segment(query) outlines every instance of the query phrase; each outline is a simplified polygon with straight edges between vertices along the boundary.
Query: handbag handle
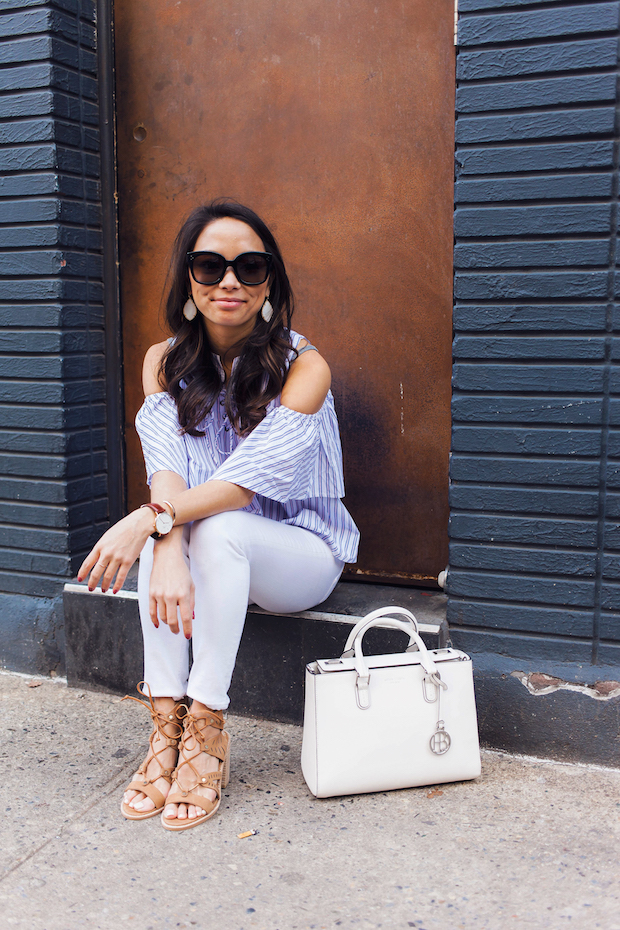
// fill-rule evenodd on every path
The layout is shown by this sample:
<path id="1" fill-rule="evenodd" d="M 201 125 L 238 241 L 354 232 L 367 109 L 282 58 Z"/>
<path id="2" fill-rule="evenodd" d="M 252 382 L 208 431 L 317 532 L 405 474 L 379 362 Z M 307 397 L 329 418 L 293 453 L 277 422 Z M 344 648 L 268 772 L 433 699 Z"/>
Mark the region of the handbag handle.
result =
<path id="1" fill-rule="evenodd" d="M 394 606 L 389 606 L 374 610 L 359 621 L 352 629 L 347 639 L 343 653 L 341 658 L 351 658 L 354 653 L 354 641 L 364 636 L 368 629 L 378 625 L 378 621 L 382 619 L 382 625 L 395 629 L 399 629 L 408 634 L 410 638 L 407 650 L 408 652 L 417 642 L 413 634 L 419 632 L 415 616 L 405 608 Z M 404 621 L 393 618 L 390 614 L 397 614 L 405 618 Z"/>
<path id="2" fill-rule="evenodd" d="M 362 648 L 364 635 L 368 630 L 382 622 L 389 623 L 390 627 L 403 630 L 408 633 L 410 638 L 407 651 L 412 651 L 412 646 L 416 645 L 420 655 L 420 662 L 430 680 L 436 687 L 438 693 L 440 687 L 446 688 L 441 681 L 437 667 L 430 655 L 427 648 L 419 634 L 414 616 L 404 608 L 396 607 L 387 607 L 376 610 L 358 622 L 349 635 L 343 656 L 347 658 L 347 652 L 353 655 L 355 668 L 357 673 L 356 688 L 356 700 L 359 708 L 363 710 L 370 707 L 370 694 L 369 690 L 370 674 Z M 399 620 L 385 615 L 395 613 L 405 616 L 405 620 Z"/>

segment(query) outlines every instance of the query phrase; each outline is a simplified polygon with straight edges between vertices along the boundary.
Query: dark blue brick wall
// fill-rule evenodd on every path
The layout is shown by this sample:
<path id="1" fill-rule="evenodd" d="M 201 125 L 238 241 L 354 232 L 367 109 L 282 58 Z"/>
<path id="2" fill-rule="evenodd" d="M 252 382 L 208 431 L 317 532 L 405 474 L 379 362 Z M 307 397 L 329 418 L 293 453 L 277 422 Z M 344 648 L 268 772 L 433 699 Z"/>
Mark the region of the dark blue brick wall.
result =
<path id="1" fill-rule="evenodd" d="M 61 592 L 64 581 L 74 573 L 84 553 L 104 526 L 108 512 L 106 463 L 102 248 L 95 10 L 93 0 L 4 0 L 0 9 L 0 664 L 24 670 L 61 671 L 63 662 Z"/>
<path id="2" fill-rule="evenodd" d="M 457 72 L 453 446 L 451 470 L 451 544 L 448 583 L 450 623 L 469 647 L 523 657 L 546 651 L 556 659 L 589 663 L 620 662 L 620 411 L 620 353 L 617 276 L 618 126 L 618 2 L 565 3 L 525 0 L 459 0 Z"/>

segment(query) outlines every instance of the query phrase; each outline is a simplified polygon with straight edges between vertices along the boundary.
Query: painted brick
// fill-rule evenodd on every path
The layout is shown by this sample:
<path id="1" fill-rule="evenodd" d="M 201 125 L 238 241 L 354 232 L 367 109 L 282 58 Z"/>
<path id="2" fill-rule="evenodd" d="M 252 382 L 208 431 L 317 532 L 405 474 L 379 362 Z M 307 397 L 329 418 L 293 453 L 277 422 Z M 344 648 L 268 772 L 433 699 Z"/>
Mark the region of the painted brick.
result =
<path id="1" fill-rule="evenodd" d="M 596 543 L 596 521 L 590 520 L 539 518 L 531 516 L 508 516 L 489 514 L 455 513 L 451 515 L 450 524 L 451 536 L 455 539 L 481 542 L 514 543 L 542 545 L 562 545 L 568 547 L 593 547 Z M 620 526 L 609 526 L 609 540 L 620 539 Z M 611 540 L 608 544 L 613 547 Z"/>
<path id="2" fill-rule="evenodd" d="M 484 601 L 466 600 L 454 598 L 448 603 L 448 620 L 451 626 L 466 625 L 483 629 L 514 630 L 535 633 L 545 633 L 558 636 L 590 637 L 592 630 L 591 611 L 562 608 L 556 609 L 540 606 L 535 607 L 518 604 L 485 603 Z M 499 642 L 491 638 L 486 647 L 492 652 L 504 648 L 505 654 L 514 655 L 510 642 Z M 545 655 L 540 642 L 531 651 L 532 656 L 540 660 Z M 581 653 L 583 660 L 588 662 L 590 649 L 586 646 Z"/>
<path id="3" fill-rule="evenodd" d="M 458 8 L 461 15 L 482 10 L 500 10 L 506 8 L 512 8 L 522 6 L 528 6 L 533 7 L 538 4 L 549 4 L 553 0 L 459 0 Z"/>
<path id="4" fill-rule="evenodd" d="M 451 506 L 456 511 L 483 511 L 487 513 L 527 513 L 545 515 L 559 515 L 592 517 L 598 514 L 598 490 L 560 490 L 547 488 L 539 489 L 513 488 L 502 485 L 482 485 L 454 483 L 451 488 L 450 497 Z M 615 516 L 610 512 L 609 517 Z"/>
<path id="5" fill-rule="evenodd" d="M 608 615 L 604 613 L 601 618 L 600 629 L 601 640 L 620 641 L 620 615 Z M 601 662 L 605 662 L 606 652 L 602 647 L 600 653 Z M 613 659 L 609 664 L 615 664 Z"/>
<path id="6" fill-rule="evenodd" d="M 603 559 L 603 577 L 608 578 L 620 579 L 620 553 L 613 554 L 608 552 L 605 555 Z"/>
<path id="7" fill-rule="evenodd" d="M 595 168 L 600 167 L 611 167 L 613 162 L 613 142 L 609 140 L 595 140 L 563 143 L 496 146 L 458 146 L 456 157 L 457 177 L 463 174 L 470 175 L 502 173 L 512 174 L 521 172 Z"/>
<path id="8" fill-rule="evenodd" d="M 455 277 L 454 293 L 456 298 L 462 300 L 490 300 L 494 301 L 531 299 L 536 301 L 547 298 L 554 300 L 564 297 L 571 299 L 599 299 L 606 296 L 608 279 L 607 271 L 561 272 L 533 272 L 495 274 L 490 272 L 476 273 L 460 271 Z"/>
<path id="9" fill-rule="evenodd" d="M 467 569 L 493 571 L 506 573 L 510 572 L 537 575 L 542 573 L 568 577 L 594 577 L 596 570 L 596 556 L 594 552 L 581 552 L 565 549 L 560 550 L 556 549 L 542 553 L 540 548 L 511 547 L 491 545 L 465 545 L 458 543 L 453 543 L 450 548 L 450 572 L 454 569 Z"/>
<path id="10" fill-rule="evenodd" d="M 466 627 L 474 648 L 542 659 L 546 651 L 598 662 L 612 638 L 620 635 L 620 473 L 620 396 L 620 371 L 620 340 L 610 337 L 610 326 L 620 331 L 620 312 L 607 304 L 614 279 L 608 266 L 616 244 L 611 211 L 614 187 L 613 131 L 618 65 L 617 39 L 620 3 L 547 3 L 525 0 L 460 0 L 457 63 L 454 355 L 449 594 L 448 619 L 460 636 Z M 606 501 L 607 521 L 602 520 L 601 502 Z M 604 552 L 596 550 L 603 532 Z M 605 443 L 607 418 L 612 425 Z M 614 283 L 620 299 L 620 278 Z"/>
<path id="11" fill-rule="evenodd" d="M 485 454 L 562 456 L 599 456 L 601 447 L 600 431 L 596 429 L 553 429 L 534 426 L 527 426 L 465 425 L 457 422 L 454 427 L 452 437 L 452 447 L 454 452 L 463 452 Z M 613 434 L 610 440 L 610 454 L 620 455 L 620 436 L 614 439 Z"/>
<path id="12" fill-rule="evenodd" d="M 107 502 L 103 324 L 97 80 L 93 4 L 84 0 L 51 0 L 47 2 L 4 0 L 0 18 L 0 187 L 0 467 L 0 591 L 50 598 L 72 571 L 80 554 L 105 526 Z"/>
<path id="13" fill-rule="evenodd" d="M 550 235 L 558 233 L 573 235 L 584 232 L 610 234 L 611 205 L 604 203 L 584 204 L 580 203 L 533 206 L 461 207 L 455 211 L 455 236 L 460 237 L 503 236 L 515 236 L 531 234 Z"/>
<path id="14" fill-rule="evenodd" d="M 519 176 L 510 178 L 492 179 L 486 178 L 482 180 L 459 177 L 455 185 L 455 200 L 457 204 L 472 202 L 487 202 L 547 200 L 611 198 L 612 188 L 612 173 L 575 175 L 574 174 Z"/>
<path id="15" fill-rule="evenodd" d="M 453 401 L 453 418 L 455 422 L 474 422 L 519 423 L 597 425 L 602 422 L 602 398 L 571 398 L 549 395 L 534 397 L 489 395 L 476 395 L 458 394 Z"/>
<path id="16" fill-rule="evenodd" d="M 580 393 L 601 392 L 603 388 L 604 371 L 602 366 L 570 365 L 527 365 L 513 364 L 497 365 L 482 363 L 459 363 L 454 366 L 453 383 L 455 389 L 465 391 L 488 391 L 496 393 L 513 391 L 524 392 L 559 393 L 576 392 Z"/>
<path id="17" fill-rule="evenodd" d="M 454 323 L 456 331 L 467 332 L 473 331 L 514 332 L 543 331 L 599 331 L 605 329 L 606 306 L 601 304 L 512 304 L 496 305 L 464 304 L 456 302 L 454 309 Z M 620 329 L 620 314 L 617 322 Z"/>
<path id="18" fill-rule="evenodd" d="M 562 579 L 551 579 L 514 574 L 488 573 L 478 571 L 469 573 L 457 570 L 451 571 L 451 592 L 454 597 L 481 598 L 487 597 L 501 601 L 516 601 L 523 604 L 553 604 L 574 607 L 592 608 L 594 604 L 594 582 Z"/>
<path id="19" fill-rule="evenodd" d="M 462 81 L 534 75 L 535 74 L 553 73 L 615 67 L 617 62 L 617 40 L 612 36 L 585 41 L 573 41 L 561 43 L 525 45 L 519 47 L 488 50 L 460 51 L 457 60 L 457 78 Z"/>
<path id="20" fill-rule="evenodd" d="M 77 42 L 79 35 L 78 24 L 75 18 L 51 9 L 36 9 L 9 14 L 3 13 L 0 17 L 0 39 L 9 38 L 31 34 L 52 32 L 56 35 L 61 36 L 73 42 Z"/>
<path id="21" fill-rule="evenodd" d="M 531 10 L 515 13 L 504 13 L 500 16 L 496 15 L 473 15 L 462 18 L 459 23 L 459 46 L 494 43 L 503 43 L 550 37 L 574 35 L 582 33 L 596 33 L 618 30 L 619 16 L 618 2 L 608 3 L 561 7 L 548 10 Z"/>
<path id="22" fill-rule="evenodd" d="M 44 60 L 51 61 L 79 70 L 80 62 L 79 48 L 61 39 L 54 38 L 49 36 L 36 36 L 36 37 L 13 40 L 5 40 L 0 43 L 0 65 L 7 65 L 15 63 L 20 64 Z"/>
<path id="23" fill-rule="evenodd" d="M 615 72 L 607 74 L 594 74 L 526 81 L 513 81 L 479 85 L 469 85 L 459 88 L 456 97 L 456 107 L 457 113 L 481 112 L 495 110 L 506 110 L 533 107 L 580 103 L 615 102 L 616 82 Z"/>
<path id="24" fill-rule="evenodd" d="M 607 266 L 609 257 L 609 241 L 605 238 L 584 240 L 513 241 L 507 242 L 469 242 L 457 245 L 454 251 L 455 267 L 459 269 L 529 267 L 550 267 Z"/>
<path id="25" fill-rule="evenodd" d="M 535 359 L 546 359 L 603 360 L 605 356 L 605 340 L 602 336 L 560 337 L 547 338 L 543 336 L 460 336 L 456 335 L 453 345 L 453 354 L 456 359 L 510 359 L 514 360 L 526 358 Z"/>
<path id="26" fill-rule="evenodd" d="M 463 454 L 452 456 L 450 467 L 451 478 L 455 481 L 470 481 L 496 483 L 551 485 L 555 487 L 597 487 L 599 483 L 600 468 L 597 460 L 573 461 L 556 457 L 545 457 L 529 459 L 524 456 L 514 457 L 497 457 L 485 454 Z M 620 487 L 620 464 L 617 471 L 610 469 Z"/>
<path id="27" fill-rule="evenodd" d="M 610 106 L 522 113 L 504 115 L 459 117 L 456 126 L 456 142 L 475 144 L 486 141 L 511 141 L 519 139 L 531 139 L 586 135 L 594 136 L 612 134 L 614 125 L 614 108 Z"/>

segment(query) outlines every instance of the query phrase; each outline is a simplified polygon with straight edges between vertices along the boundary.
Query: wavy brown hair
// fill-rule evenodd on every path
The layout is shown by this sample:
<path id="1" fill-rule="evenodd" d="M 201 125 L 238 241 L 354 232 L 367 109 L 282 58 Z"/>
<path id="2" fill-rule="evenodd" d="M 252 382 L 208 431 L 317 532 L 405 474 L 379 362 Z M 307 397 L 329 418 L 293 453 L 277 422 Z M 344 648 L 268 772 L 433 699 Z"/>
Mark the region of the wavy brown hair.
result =
<path id="1" fill-rule="evenodd" d="M 264 221 L 248 207 L 227 199 L 218 199 L 193 210 L 181 227 L 176 237 L 168 276 L 165 309 L 166 324 L 175 338 L 163 356 L 159 374 L 160 383 L 175 399 L 182 431 L 194 436 L 204 435 L 199 426 L 213 406 L 222 388 L 220 372 L 213 358 L 213 350 L 201 314 L 189 322 L 183 315 L 183 307 L 191 291 L 186 254 L 194 249 L 197 238 L 204 228 L 214 221 L 223 218 L 237 219 L 251 227 L 262 240 L 265 250 L 272 255 L 269 299 L 274 311 L 271 319 L 267 324 L 259 313 L 253 330 L 243 347 L 233 373 L 226 386 L 225 409 L 236 431 L 241 435 L 249 434 L 265 417 L 267 404 L 280 394 L 286 379 L 291 347 L 289 332 L 293 310 L 293 294 L 277 242 Z"/>

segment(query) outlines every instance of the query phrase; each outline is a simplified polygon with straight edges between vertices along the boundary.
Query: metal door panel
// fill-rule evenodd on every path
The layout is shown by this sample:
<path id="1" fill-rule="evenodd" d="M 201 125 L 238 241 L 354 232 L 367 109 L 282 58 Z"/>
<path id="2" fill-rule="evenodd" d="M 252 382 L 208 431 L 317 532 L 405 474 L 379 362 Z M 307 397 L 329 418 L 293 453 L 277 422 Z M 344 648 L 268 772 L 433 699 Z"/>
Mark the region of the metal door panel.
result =
<path id="1" fill-rule="evenodd" d="M 218 195 L 230 195 L 254 207 L 270 223 L 279 240 L 298 299 L 294 326 L 318 345 L 332 367 L 344 449 L 347 503 L 363 534 L 359 561 L 352 571 L 355 577 L 416 583 L 435 577 L 447 561 L 447 508 L 451 351 L 453 128 L 454 116 L 453 0 L 386 0 L 381 4 L 326 0 L 183 0 L 115 0 L 121 280 L 126 389 L 130 506 L 145 499 L 144 472 L 132 421 L 141 402 L 140 367 L 146 347 L 164 337 L 157 321 L 168 249 L 180 220 L 194 205 Z"/>

